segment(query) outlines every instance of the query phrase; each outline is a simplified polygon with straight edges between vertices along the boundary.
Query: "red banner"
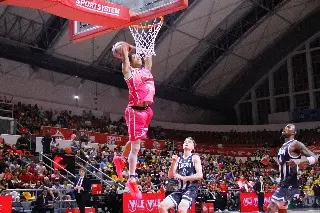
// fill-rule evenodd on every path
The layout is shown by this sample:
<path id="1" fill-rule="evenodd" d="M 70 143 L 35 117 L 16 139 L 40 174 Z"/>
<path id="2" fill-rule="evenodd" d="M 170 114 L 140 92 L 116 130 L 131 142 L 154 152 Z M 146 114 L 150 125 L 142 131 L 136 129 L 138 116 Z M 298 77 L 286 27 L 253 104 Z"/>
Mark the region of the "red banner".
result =
<path id="1" fill-rule="evenodd" d="M 12 211 L 12 196 L 0 196 L 0 212 L 3 213 L 11 213 Z"/>
<path id="2" fill-rule="evenodd" d="M 124 146 L 127 142 L 130 139 L 126 136 L 122 136 L 103 133 L 93 132 L 86 132 L 87 136 L 91 138 L 97 143 L 103 144 L 118 145 Z M 72 135 L 75 130 L 68 129 L 64 128 L 44 127 L 42 127 L 42 135 L 44 136 L 46 133 L 46 131 L 50 131 L 50 135 L 63 135 L 64 140 L 70 140 Z M 152 149 L 156 149 L 160 150 L 165 148 L 165 142 L 163 141 L 154 140 L 150 139 L 145 139 L 141 144 L 141 148 Z"/>
<path id="3" fill-rule="evenodd" d="M 196 152 L 201 153 L 206 153 L 216 155 L 220 155 L 238 157 L 251 157 L 255 155 L 258 151 L 262 151 L 257 148 L 239 147 L 225 147 L 219 148 L 213 145 L 203 145 L 199 144 L 196 148 Z M 97 143 L 113 145 L 119 145 L 124 146 L 128 140 L 128 136 L 122 136 L 103 133 L 93 132 L 87 132 L 85 133 Z M 64 140 L 70 140 L 72 135 L 75 130 L 68 129 L 62 128 L 46 127 L 42 127 L 42 135 L 46 135 L 45 134 L 48 129 L 51 135 L 63 135 Z M 146 139 L 141 145 L 142 148 L 150 149 L 154 149 L 161 150 L 165 148 L 165 142 L 163 141 L 148 139 Z M 183 152 L 183 142 L 174 142 L 176 151 Z M 309 150 L 313 150 L 316 153 L 320 154 L 320 146 L 311 146 Z M 263 151 L 268 151 L 270 156 L 271 156 L 278 151 L 275 149 L 263 149 Z M 81 134 L 85 131 L 80 131 Z"/>
<path id="4" fill-rule="evenodd" d="M 247 192 L 241 192 L 240 195 L 240 202 L 241 202 L 240 206 L 241 212 L 249 212 L 258 211 L 258 198 L 256 193 L 255 192 L 251 192 L 245 193 Z M 264 209 L 266 209 L 271 199 L 272 193 L 268 192 L 264 194 Z"/>
<path id="5" fill-rule="evenodd" d="M 158 213 L 159 211 L 158 207 L 161 202 L 165 197 L 165 193 L 143 193 L 142 195 L 142 199 L 140 200 L 134 199 L 129 193 L 125 193 L 124 195 L 123 193 L 123 213 L 132 213 L 136 212 L 141 213 Z M 192 206 L 188 211 L 188 213 L 195 213 L 195 204 L 194 202 Z"/>
<path id="6" fill-rule="evenodd" d="M 212 203 L 202 203 L 202 213 L 214 213 L 214 204 Z"/>
<path id="7" fill-rule="evenodd" d="M 254 156 L 254 154 L 260 149 L 255 148 L 235 147 L 227 147 L 219 148 L 215 146 L 211 145 L 201 145 L 201 144 L 196 146 L 196 152 L 201 153 L 206 153 L 216 155 L 220 155 L 238 157 L 249 157 Z M 176 142 L 176 150 L 180 152 L 183 152 L 183 142 Z M 272 151 L 272 149 L 264 149 L 264 151 L 268 151 L 270 156 Z"/>
<path id="8" fill-rule="evenodd" d="M 92 184 L 91 186 L 91 190 L 93 195 L 97 195 L 102 193 L 102 184 Z"/>
<path id="9" fill-rule="evenodd" d="M 132 213 L 137 212 L 142 213 L 146 212 L 147 213 L 157 213 L 159 212 L 158 207 L 161 202 L 164 198 L 165 197 L 164 193 L 143 193 L 142 195 L 142 199 L 140 200 L 135 199 L 129 194 L 124 192 L 123 197 L 123 213 Z"/>

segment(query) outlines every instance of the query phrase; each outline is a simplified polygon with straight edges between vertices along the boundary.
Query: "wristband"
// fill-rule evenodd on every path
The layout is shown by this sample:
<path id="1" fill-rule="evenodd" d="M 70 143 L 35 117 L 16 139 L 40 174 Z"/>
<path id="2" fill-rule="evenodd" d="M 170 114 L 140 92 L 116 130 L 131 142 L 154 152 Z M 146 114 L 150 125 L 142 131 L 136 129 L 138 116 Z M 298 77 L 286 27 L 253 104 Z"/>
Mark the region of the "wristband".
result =
<path id="1" fill-rule="evenodd" d="M 311 157 L 307 157 L 307 161 L 308 160 L 310 165 L 311 165 L 315 164 L 316 160 L 313 156 L 309 156 Z"/>

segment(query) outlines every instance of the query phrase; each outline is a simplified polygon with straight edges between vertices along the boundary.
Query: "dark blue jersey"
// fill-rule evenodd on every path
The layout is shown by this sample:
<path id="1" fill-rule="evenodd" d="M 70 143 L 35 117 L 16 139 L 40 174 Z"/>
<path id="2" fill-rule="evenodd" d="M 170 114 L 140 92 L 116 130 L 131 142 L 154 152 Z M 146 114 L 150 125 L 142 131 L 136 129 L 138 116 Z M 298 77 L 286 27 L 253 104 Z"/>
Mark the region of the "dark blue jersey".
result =
<path id="1" fill-rule="evenodd" d="M 282 187 L 288 187 L 292 186 L 293 187 L 297 187 L 298 185 L 298 179 L 297 175 L 298 171 L 298 166 L 290 167 L 287 162 L 291 159 L 300 159 L 301 157 L 300 155 L 296 157 L 292 156 L 290 153 L 290 147 L 295 140 L 294 139 L 289 141 L 288 141 L 282 145 L 278 152 L 278 156 L 280 175 L 280 181 L 279 186 Z"/>
<path id="2" fill-rule="evenodd" d="M 193 155 L 193 154 L 186 158 L 184 158 L 182 154 L 182 156 L 180 156 L 177 166 L 177 174 L 178 174 L 182 176 L 191 176 L 195 174 L 196 174 L 196 172 L 193 160 L 192 161 Z M 190 181 L 185 182 L 181 181 L 181 188 L 184 189 L 191 186 L 195 186 L 198 187 L 198 181 L 194 181 L 190 182 Z"/>

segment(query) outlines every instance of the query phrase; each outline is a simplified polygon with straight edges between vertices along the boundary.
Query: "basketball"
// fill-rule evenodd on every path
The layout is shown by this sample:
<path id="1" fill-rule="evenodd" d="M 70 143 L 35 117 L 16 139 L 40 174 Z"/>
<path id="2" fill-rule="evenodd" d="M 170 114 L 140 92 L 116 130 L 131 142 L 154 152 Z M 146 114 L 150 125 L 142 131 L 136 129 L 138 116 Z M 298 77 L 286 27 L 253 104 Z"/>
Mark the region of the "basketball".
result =
<path id="1" fill-rule="evenodd" d="M 122 42 L 117 42 L 117 43 L 113 45 L 112 51 L 114 56 L 115 57 L 119 59 L 123 59 L 123 52 L 121 51 L 123 51 L 122 47 L 123 49 L 123 45 L 127 46 L 129 52 L 131 48 L 130 47 L 128 43 L 121 41 Z"/>

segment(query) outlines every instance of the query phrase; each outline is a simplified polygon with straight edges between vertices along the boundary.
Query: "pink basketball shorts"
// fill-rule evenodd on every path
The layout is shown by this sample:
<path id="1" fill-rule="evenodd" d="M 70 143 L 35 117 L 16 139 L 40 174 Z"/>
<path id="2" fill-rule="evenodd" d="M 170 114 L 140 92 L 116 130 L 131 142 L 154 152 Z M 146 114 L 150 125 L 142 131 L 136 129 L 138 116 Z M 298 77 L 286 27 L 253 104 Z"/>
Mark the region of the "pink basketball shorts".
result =
<path id="1" fill-rule="evenodd" d="M 147 109 L 143 110 L 135 110 L 128 106 L 125 111 L 125 117 L 126 123 L 128 127 L 129 139 L 131 141 L 135 141 L 139 139 L 145 139 L 147 136 L 148 127 L 151 121 L 153 116 L 153 112 L 151 108 L 149 106 Z"/>

